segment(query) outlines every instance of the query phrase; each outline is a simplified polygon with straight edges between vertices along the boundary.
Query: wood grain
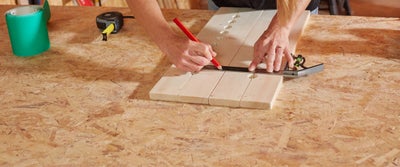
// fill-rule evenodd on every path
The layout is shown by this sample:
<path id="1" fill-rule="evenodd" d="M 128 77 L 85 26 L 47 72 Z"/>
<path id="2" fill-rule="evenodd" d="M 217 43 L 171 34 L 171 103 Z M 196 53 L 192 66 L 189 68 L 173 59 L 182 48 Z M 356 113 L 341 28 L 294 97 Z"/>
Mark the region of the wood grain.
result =
<path id="1" fill-rule="evenodd" d="M 382 0 L 378 1 L 372 0 L 349 0 L 350 5 L 352 10 L 352 15 L 359 16 L 370 16 L 389 17 L 400 17 L 400 1 L 396 0 Z"/>
<path id="2" fill-rule="evenodd" d="M 153 99 L 157 100 L 174 101 L 179 94 L 179 93 L 183 88 L 186 83 L 190 79 L 192 74 L 187 72 L 183 72 L 179 70 L 173 66 L 173 67 L 169 68 L 165 74 L 163 76 L 152 89 L 149 93 L 150 98 Z"/>
<path id="3" fill-rule="evenodd" d="M 228 106 L 233 107 L 240 107 L 240 102 L 242 98 L 243 94 L 246 90 L 249 84 L 251 79 L 248 76 L 252 74 L 241 72 L 231 72 L 227 71 L 226 73 L 225 71 L 219 82 L 214 89 L 209 98 L 209 104 L 212 105 Z"/>

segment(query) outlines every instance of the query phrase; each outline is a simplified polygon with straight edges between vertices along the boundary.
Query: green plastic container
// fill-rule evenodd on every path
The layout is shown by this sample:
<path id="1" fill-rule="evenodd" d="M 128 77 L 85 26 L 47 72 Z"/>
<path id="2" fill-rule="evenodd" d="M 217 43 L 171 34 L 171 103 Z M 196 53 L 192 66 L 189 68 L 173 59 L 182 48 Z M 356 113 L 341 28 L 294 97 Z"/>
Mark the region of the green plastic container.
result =
<path id="1" fill-rule="evenodd" d="M 49 6 L 46 0 L 43 7 L 35 5 L 27 6 L 23 6 L 11 9 L 5 13 L 7 26 L 12 48 L 13 53 L 17 56 L 33 56 L 42 53 L 50 48 L 50 43 L 48 34 L 47 23 L 50 18 L 50 13 Z"/>

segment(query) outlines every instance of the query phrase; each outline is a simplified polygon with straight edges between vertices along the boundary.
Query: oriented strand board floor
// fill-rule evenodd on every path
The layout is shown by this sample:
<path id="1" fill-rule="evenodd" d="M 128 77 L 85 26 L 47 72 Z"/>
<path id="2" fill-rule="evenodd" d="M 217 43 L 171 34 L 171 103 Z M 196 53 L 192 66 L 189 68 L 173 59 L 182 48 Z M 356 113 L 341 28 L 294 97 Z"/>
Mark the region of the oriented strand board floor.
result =
<path id="1" fill-rule="evenodd" d="M 400 20 L 395 18 L 311 16 L 307 27 L 297 47 L 297 52 L 307 56 L 311 63 L 325 62 L 326 68 L 322 73 L 305 78 L 286 80 L 272 110 L 242 109 L 204 105 L 154 101 L 149 99 L 148 93 L 161 76 L 171 65 L 148 37 L 142 27 L 133 20 L 127 20 L 123 29 L 117 34 L 112 35 L 107 42 L 103 42 L 94 22 L 96 16 L 103 12 L 116 10 L 128 15 L 128 8 L 53 7 L 49 26 L 51 49 L 38 57 L 20 58 L 12 55 L 4 18 L 0 20 L 0 58 L 0 166 L 230 166 L 398 166 L 400 162 L 400 57 Z M 209 11 L 191 10 L 164 10 L 165 17 L 170 20 L 177 16 L 196 35 L 214 13 Z M 0 6 L 1 14 L 12 6 Z"/>

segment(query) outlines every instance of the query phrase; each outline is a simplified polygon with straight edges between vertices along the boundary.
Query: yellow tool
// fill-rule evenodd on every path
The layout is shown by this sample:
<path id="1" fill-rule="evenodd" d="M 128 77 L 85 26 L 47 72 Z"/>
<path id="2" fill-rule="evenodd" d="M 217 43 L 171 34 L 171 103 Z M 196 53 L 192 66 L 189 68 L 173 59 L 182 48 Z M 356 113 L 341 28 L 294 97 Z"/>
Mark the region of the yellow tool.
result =
<path id="1" fill-rule="evenodd" d="M 111 12 L 106 12 L 101 14 L 96 17 L 96 24 L 99 29 L 103 31 L 102 33 L 103 35 L 103 41 L 107 41 L 107 37 L 112 33 L 117 33 L 122 27 L 124 23 L 123 20 L 124 16 L 119 12 L 113 11 Z"/>
<path id="2" fill-rule="evenodd" d="M 114 24 L 109 24 L 109 26 L 105 29 L 104 29 L 102 33 L 103 37 L 103 41 L 107 41 L 107 36 L 109 35 L 113 32 L 115 28 Z"/>
<path id="3" fill-rule="evenodd" d="M 101 14 L 96 17 L 96 24 L 98 28 L 102 31 L 103 39 L 103 41 L 107 41 L 107 37 L 112 33 L 116 33 L 123 27 L 124 23 L 124 18 L 130 18 L 134 19 L 136 17 L 132 16 L 123 16 L 122 13 L 116 11 L 112 11 L 110 12 L 106 12 Z"/>

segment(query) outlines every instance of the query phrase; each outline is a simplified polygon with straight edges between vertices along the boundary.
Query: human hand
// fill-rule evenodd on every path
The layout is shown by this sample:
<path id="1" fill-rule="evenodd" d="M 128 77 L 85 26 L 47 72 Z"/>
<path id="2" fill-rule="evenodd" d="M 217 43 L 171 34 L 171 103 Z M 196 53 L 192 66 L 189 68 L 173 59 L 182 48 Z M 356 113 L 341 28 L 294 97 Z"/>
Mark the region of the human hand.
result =
<path id="1" fill-rule="evenodd" d="M 289 41 L 290 29 L 280 26 L 276 18 L 274 18 L 267 30 L 262 34 L 256 42 L 254 46 L 254 51 L 253 60 L 249 67 L 249 71 L 254 71 L 258 65 L 263 61 L 266 63 L 267 69 L 266 67 L 267 72 L 279 71 L 281 68 L 282 58 L 286 56 L 287 62 L 288 60 L 289 67 L 293 67 L 294 61 L 290 53 L 289 45 Z"/>
<path id="2" fill-rule="evenodd" d="M 216 54 L 212 49 L 211 45 L 199 42 L 195 42 L 188 39 L 189 38 L 184 38 L 177 35 L 173 35 L 172 37 L 168 38 L 168 41 L 164 41 L 160 46 L 161 50 L 166 54 L 170 62 L 174 64 L 178 69 L 189 72 L 197 72 L 201 70 L 205 65 L 209 64 L 212 59 Z"/>

